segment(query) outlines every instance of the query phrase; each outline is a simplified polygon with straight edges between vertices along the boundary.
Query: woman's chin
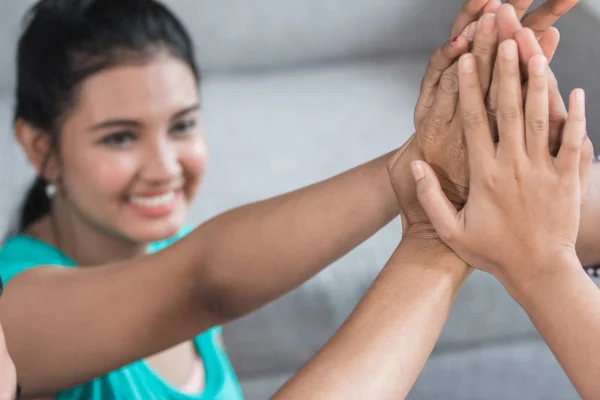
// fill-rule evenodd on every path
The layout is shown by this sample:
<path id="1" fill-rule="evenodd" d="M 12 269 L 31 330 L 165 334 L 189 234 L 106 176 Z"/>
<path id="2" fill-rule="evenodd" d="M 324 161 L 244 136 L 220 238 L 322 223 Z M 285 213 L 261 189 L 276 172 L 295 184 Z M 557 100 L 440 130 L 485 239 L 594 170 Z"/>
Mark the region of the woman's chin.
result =
<path id="1" fill-rule="evenodd" d="M 136 221 L 121 228 L 122 232 L 124 232 L 126 236 L 132 238 L 134 241 L 142 243 L 149 243 L 167 239 L 174 237 L 180 232 L 184 225 L 186 220 L 186 213 L 178 213 L 165 218 L 161 218 L 150 221 Z"/>

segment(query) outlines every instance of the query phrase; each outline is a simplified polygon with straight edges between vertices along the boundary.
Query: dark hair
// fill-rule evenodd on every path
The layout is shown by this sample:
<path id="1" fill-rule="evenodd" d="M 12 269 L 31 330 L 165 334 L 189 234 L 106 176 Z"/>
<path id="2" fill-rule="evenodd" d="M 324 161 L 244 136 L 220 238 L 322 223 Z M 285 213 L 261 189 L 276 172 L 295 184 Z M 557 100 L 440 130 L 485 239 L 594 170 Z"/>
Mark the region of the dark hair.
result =
<path id="1" fill-rule="evenodd" d="M 20 119 L 51 137 L 52 151 L 57 151 L 62 123 L 75 104 L 80 85 L 88 77 L 104 69 L 124 64 L 147 62 L 158 53 L 165 51 L 188 64 L 199 84 L 200 73 L 196 65 L 192 41 L 181 23 L 165 6 L 155 0 L 39 0 L 28 12 L 24 21 L 25 26 L 18 44 L 15 122 Z M 21 214 L 20 230 L 49 213 L 52 202 L 45 193 L 47 182 L 39 175 L 28 192 Z"/>

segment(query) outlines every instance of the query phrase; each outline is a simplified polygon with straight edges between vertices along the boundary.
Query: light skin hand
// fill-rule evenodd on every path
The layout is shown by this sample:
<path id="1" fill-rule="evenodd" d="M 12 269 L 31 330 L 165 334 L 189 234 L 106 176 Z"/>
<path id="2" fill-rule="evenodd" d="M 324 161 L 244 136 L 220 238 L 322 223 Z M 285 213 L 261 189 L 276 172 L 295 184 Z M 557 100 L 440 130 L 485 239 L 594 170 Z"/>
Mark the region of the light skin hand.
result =
<path id="1" fill-rule="evenodd" d="M 555 53 L 560 39 L 560 35 L 557 29 L 547 25 L 559 17 L 542 17 L 541 14 L 532 13 L 529 18 L 532 28 L 522 26 L 517 11 L 509 5 L 504 5 L 497 11 L 497 20 L 500 40 L 514 39 L 518 42 L 522 69 L 527 78 L 527 66 L 531 58 L 536 55 L 545 55 L 550 62 Z M 560 143 L 560 133 L 566 119 L 566 108 L 558 87 L 558 82 L 551 71 L 550 94 L 550 113 L 551 129 L 550 133 L 551 151 L 554 156 Z M 497 127 L 496 122 L 498 90 L 498 77 L 496 72 L 492 80 L 489 93 L 487 98 L 488 112 L 492 119 L 491 126 L 494 136 L 497 137 Z M 534 32 L 538 32 L 542 36 L 538 38 Z M 527 89 L 527 84 L 525 84 L 525 94 Z"/>
<path id="2" fill-rule="evenodd" d="M 522 71 L 526 72 L 529 61 L 536 55 L 546 55 L 550 60 L 559 41 L 559 32 L 554 28 L 549 28 L 538 43 L 535 32 L 540 32 L 542 28 L 555 20 L 551 19 L 541 19 L 538 25 L 533 24 L 533 30 L 528 28 L 522 28 L 515 13 L 508 7 L 504 6 L 502 10 L 499 10 L 497 19 L 500 37 L 513 37 L 518 43 Z M 600 193 L 598 189 L 600 182 L 600 165 L 595 165 L 582 173 L 581 180 L 583 186 L 590 195 L 582 199 L 582 216 L 577 244 L 577 250 L 579 258 L 584 266 L 600 264 L 600 253 L 598 244 L 598 232 L 597 227 L 600 220 Z M 562 131 L 567 118 L 567 110 L 558 86 L 558 81 L 550 68 L 549 73 L 549 124 L 550 150 L 551 154 L 556 155 L 560 144 Z M 495 95 L 497 100 L 497 76 L 488 98 L 488 112 L 496 116 L 497 103 L 494 97 Z M 594 151 L 591 141 L 586 137 L 586 143 L 583 151 L 585 157 L 590 157 Z M 493 126 L 491 130 L 496 131 Z"/>
<path id="3" fill-rule="evenodd" d="M 564 139 L 557 158 L 551 157 L 548 146 L 549 128 L 548 86 L 549 72 L 545 56 L 536 56 L 529 62 L 530 88 L 523 113 L 523 107 L 517 45 L 514 40 L 507 40 L 501 45 L 499 63 L 499 78 L 502 89 L 498 95 L 500 139 L 496 149 L 492 140 L 473 55 L 464 55 L 460 63 L 460 95 L 471 173 L 469 198 L 464 208 L 458 212 L 440 189 L 438 181 L 430 166 L 422 162 L 413 162 L 413 172 L 417 179 L 418 197 L 441 238 L 469 264 L 494 274 L 511 292 L 537 278 L 544 271 L 523 267 L 529 264 L 538 266 L 551 265 L 554 258 L 575 253 L 575 243 L 577 236 L 582 191 L 579 172 L 590 168 L 592 158 L 583 156 L 586 133 L 583 91 L 575 91 L 572 96 L 568 118 L 564 128 Z"/>
<path id="4" fill-rule="evenodd" d="M 417 181 L 419 199 L 442 239 L 468 263 L 496 276 L 527 313 L 567 374 L 582 398 L 599 398 L 600 384 L 595 378 L 600 366 L 600 345 L 597 340 L 600 329 L 600 292 L 582 269 L 575 250 L 582 201 L 586 196 L 586 187 L 581 181 L 591 165 L 591 154 L 587 151 L 584 91 L 576 90 L 571 95 L 567 119 L 563 129 L 563 141 L 556 157 L 550 155 L 548 142 L 550 127 L 548 98 L 550 75 L 545 56 L 539 55 L 532 58 L 528 66 L 530 82 L 524 106 L 521 90 L 521 79 L 516 42 L 509 40 L 501 45 L 499 60 L 499 77 L 501 90 L 498 94 L 499 141 L 496 147 L 490 138 L 490 130 L 472 56 L 468 55 L 461 59 L 460 77 L 461 109 L 467 122 L 465 130 L 469 154 L 469 165 L 472 170 L 469 197 L 464 208 L 458 213 L 442 192 L 433 171 L 427 164 L 418 161 L 413 163 L 414 176 Z"/>

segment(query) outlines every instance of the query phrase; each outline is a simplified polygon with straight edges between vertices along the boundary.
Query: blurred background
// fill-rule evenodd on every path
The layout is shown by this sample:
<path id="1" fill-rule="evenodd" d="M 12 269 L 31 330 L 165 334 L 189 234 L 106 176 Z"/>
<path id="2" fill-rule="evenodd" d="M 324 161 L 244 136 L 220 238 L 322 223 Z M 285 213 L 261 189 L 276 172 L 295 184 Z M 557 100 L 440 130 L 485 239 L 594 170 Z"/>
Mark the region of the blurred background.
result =
<path id="1" fill-rule="evenodd" d="M 231 207 L 269 197 L 327 178 L 398 147 L 413 133 L 413 112 L 423 71 L 431 53 L 445 41 L 461 0 L 170 0 L 166 2 L 183 20 L 194 38 L 203 75 L 202 93 L 205 122 L 211 157 L 207 178 L 190 218 L 195 225 Z M 491 277 L 475 272 L 460 293 L 440 341 L 409 399 L 575 399 L 579 397 L 521 309 Z M 225 328 L 225 344 L 249 400 L 265 400 L 321 347 L 346 318 L 389 257 L 401 237 L 401 224 L 396 220 L 377 235 L 298 290 Z M 12 136 L 11 119 L 13 105 L 14 59 L 21 18 L 32 0 L 0 0 L 0 126 L 0 234 L 3 238 L 15 221 L 15 214 L 33 175 Z M 577 86 L 588 91 L 589 134 L 600 149 L 600 0 L 584 0 L 558 24 L 563 39 L 553 65 L 564 95 Z"/>

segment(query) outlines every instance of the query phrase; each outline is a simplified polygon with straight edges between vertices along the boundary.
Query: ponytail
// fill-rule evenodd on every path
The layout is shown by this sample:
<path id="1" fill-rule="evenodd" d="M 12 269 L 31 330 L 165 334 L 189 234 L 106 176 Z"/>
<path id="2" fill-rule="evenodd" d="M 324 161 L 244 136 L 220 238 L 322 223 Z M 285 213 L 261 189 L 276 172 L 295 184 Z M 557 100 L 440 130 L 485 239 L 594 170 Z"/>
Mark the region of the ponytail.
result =
<path id="1" fill-rule="evenodd" d="M 51 207 L 51 201 L 46 193 L 46 187 L 48 183 L 46 180 L 39 176 L 38 176 L 28 191 L 22 209 L 19 224 L 19 231 L 23 231 L 27 227 L 41 218 L 49 214 Z"/>

